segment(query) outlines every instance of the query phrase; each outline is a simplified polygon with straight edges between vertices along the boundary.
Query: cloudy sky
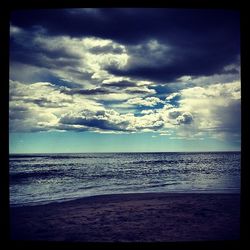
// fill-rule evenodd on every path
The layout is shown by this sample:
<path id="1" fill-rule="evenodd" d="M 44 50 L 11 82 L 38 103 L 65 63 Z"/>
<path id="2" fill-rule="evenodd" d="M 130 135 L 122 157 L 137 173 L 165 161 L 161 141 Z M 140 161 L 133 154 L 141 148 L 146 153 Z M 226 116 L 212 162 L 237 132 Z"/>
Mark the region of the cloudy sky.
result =
<path id="1" fill-rule="evenodd" d="M 197 151 L 240 150 L 241 136 L 241 105 L 239 12 L 223 10 L 159 9 L 86 9 L 75 9 L 14 11 L 11 15 L 10 26 L 10 91 L 9 106 L 10 152 L 65 152 L 160 151 Z"/>

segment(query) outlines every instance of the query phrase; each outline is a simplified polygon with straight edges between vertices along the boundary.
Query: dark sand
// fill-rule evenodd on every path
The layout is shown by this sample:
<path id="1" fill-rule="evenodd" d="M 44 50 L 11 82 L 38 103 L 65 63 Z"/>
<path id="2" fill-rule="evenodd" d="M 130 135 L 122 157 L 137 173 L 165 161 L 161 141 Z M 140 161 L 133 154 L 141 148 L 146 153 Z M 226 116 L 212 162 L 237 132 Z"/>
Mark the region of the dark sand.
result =
<path id="1" fill-rule="evenodd" d="M 236 194 L 179 194 L 157 193 L 151 193 L 147 194 L 130 194 L 97 196 L 79 199 L 73 201 L 36 206 L 29 206 L 10 209 L 11 215 L 11 239 L 16 240 L 68 241 L 73 242 L 149 242 L 187 241 L 234 240 L 239 239 L 240 223 L 240 195 Z"/>

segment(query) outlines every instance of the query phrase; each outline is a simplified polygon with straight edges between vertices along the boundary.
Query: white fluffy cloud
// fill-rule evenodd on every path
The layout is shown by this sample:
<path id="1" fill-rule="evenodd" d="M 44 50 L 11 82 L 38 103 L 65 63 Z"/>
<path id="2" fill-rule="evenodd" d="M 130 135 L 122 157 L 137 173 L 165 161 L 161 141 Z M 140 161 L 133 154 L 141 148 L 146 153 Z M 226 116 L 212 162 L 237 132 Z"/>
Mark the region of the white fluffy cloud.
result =
<path id="1" fill-rule="evenodd" d="M 83 108 L 90 108 L 95 111 L 101 105 L 96 102 L 85 98 L 73 97 L 62 92 L 63 87 L 59 87 L 47 82 L 39 82 L 31 84 L 27 84 L 16 81 L 10 81 L 10 100 L 9 107 L 10 131 L 30 131 L 49 130 L 57 127 L 59 120 L 62 115 L 70 110 L 74 110 L 76 111 Z"/>
<path id="2" fill-rule="evenodd" d="M 27 84 L 15 81 L 10 81 L 10 131 L 31 131 L 54 130 L 89 130 L 98 132 L 113 131 L 124 132 L 160 130 L 166 128 L 173 127 L 176 121 L 168 118 L 167 112 L 171 109 L 171 105 L 166 105 L 164 108 L 149 112 L 142 112 L 140 116 L 136 116 L 134 113 L 128 112 L 122 114 L 113 109 L 108 109 L 99 102 L 98 99 L 88 98 L 88 96 L 67 94 L 66 88 L 57 86 L 47 82 L 39 82 L 31 84 Z M 152 97 L 147 97 L 142 104 L 151 106 L 160 102 L 160 99 Z M 139 99 L 141 102 L 143 99 Z"/>
<path id="3" fill-rule="evenodd" d="M 27 84 L 16 81 L 10 81 L 10 131 L 31 131 L 54 130 L 78 130 L 76 131 L 89 130 L 99 132 L 115 132 L 158 131 L 162 134 L 168 134 L 172 131 L 181 138 L 186 137 L 202 138 L 205 133 L 212 137 L 220 138 L 224 139 L 229 136 L 239 137 L 239 132 L 241 120 L 240 100 L 241 96 L 240 82 L 235 82 L 210 85 L 206 87 L 194 87 L 181 90 L 178 94 L 171 96 L 179 96 L 179 106 L 174 106 L 169 103 L 165 103 L 157 97 L 132 97 L 133 95 L 126 93 L 112 93 L 105 95 L 107 99 L 100 94 L 92 96 L 78 94 L 74 95 L 68 93 L 66 87 L 58 86 L 48 82 L 38 82 L 31 84 Z M 99 101 L 104 100 L 118 101 L 125 106 L 131 105 L 132 109 L 121 113 L 119 110 L 119 105 L 108 108 Z M 140 111 L 140 115 L 134 114 L 134 108 L 141 106 L 151 108 Z M 153 109 L 159 103 L 165 104 L 162 108 Z"/>
<path id="4" fill-rule="evenodd" d="M 98 132 L 107 130 L 125 132 L 129 131 L 132 132 L 139 131 L 143 131 L 158 130 L 164 126 L 164 120 L 160 119 L 159 114 L 155 115 L 156 114 L 148 114 L 141 117 L 136 117 L 134 114 L 130 113 L 125 114 L 121 114 L 113 110 L 102 110 L 95 112 L 88 110 L 84 110 L 78 113 L 73 113 L 65 114 L 60 120 L 60 124 L 83 126 L 80 128 L 86 128 L 86 129 Z"/>

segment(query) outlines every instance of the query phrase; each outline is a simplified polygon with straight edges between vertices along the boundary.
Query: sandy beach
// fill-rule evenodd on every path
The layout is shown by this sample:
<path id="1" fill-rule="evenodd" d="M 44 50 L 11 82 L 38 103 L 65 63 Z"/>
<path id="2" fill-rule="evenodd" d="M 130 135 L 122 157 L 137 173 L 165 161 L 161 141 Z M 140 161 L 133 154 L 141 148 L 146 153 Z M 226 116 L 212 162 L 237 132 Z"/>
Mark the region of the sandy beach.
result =
<path id="1" fill-rule="evenodd" d="M 127 194 L 94 196 L 66 202 L 54 203 L 36 206 L 16 207 L 10 209 L 11 229 L 11 240 L 17 240 L 66 241 L 73 242 L 159 242 L 227 240 L 237 240 L 240 236 L 240 194 L 188 194 L 154 193 L 144 193 L 142 194 Z"/>

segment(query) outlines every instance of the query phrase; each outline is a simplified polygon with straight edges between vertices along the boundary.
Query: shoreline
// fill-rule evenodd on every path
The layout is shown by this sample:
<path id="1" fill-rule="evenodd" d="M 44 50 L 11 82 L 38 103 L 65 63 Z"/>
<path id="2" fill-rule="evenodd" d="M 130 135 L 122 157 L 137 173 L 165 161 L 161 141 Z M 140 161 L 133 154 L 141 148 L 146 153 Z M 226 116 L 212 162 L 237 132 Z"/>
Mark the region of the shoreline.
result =
<path id="1" fill-rule="evenodd" d="M 124 194 L 110 194 L 85 197 L 68 201 L 54 202 L 49 204 L 17 207 L 10 207 L 11 231 L 11 240 L 29 240 L 71 242 L 167 242 L 192 241 L 238 240 L 240 236 L 240 194 L 235 193 L 131 193 Z"/>
<path id="2" fill-rule="evenodd" d="M 159 191 L 149 192 L 141 191 L 143 192 L 130 192 L 99 194 L 94 194 L 86 196 L 62 199 L 50 200 L 31 202 L 23 204 L 10 204 L 10 208 L 32 207 L 37 206 L 41 206 L 53 204 L 72 202 L 77 201 L 81 201 L 82 199 L 86 199 L 86 200 L 100 197 L 100 199 L 103 197 L 108 199 L 112 197 L 113 196 L 122 196 L 139 195 L 143 195 L 141 196 L 148 195 L 157 195 L 155 196 L 162 195 L 186 195 L 205 194 L 210 195 L 216 194 L 220 195 L 229 194 L 233 194 L 240 195 L 240 190 L 236 189 L 231 189 L 233 190 L 224 190 L 219 192 L 216 190 L 200 190 L 180 191 L 173 191 L 163 192 Z"/>

